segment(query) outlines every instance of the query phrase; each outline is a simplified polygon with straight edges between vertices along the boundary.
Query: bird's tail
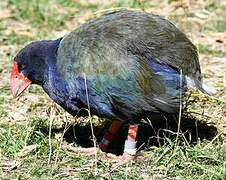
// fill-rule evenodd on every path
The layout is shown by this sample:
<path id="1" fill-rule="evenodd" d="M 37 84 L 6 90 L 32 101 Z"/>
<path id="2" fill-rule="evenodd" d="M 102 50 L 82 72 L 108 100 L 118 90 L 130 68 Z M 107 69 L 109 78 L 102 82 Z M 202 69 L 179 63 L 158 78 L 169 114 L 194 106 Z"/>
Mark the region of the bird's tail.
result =
<path id="1" fill-rule="evenodd" d="M 211 95 L 215 94 L 216 92 L 215 88 L 211 85 L 205 80 L 204 79 L 201 81 L 200 81 L 196 79 L 191 78 L 187 76 L 186 75 L 187 87 L 190 89 L 197 89 L 206 94 Z"/>

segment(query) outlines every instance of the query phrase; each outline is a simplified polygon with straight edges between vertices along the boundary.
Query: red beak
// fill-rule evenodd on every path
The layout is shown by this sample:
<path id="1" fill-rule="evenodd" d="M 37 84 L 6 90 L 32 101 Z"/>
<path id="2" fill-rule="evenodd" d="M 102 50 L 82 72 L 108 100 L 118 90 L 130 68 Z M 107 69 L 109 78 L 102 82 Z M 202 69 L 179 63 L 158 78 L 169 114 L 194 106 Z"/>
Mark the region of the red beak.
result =
<path id="1" fill-rule="evenodd" d="M 13 62 L 13 66 L 11 72 L 10 83 L 10 87 L 11 93 L 12 93 L 14 97 L 18 97 L 32 82 L 26 77 L 21 73 L 19 73 L 18 66 L 16 62 L 14 60 Z"/>

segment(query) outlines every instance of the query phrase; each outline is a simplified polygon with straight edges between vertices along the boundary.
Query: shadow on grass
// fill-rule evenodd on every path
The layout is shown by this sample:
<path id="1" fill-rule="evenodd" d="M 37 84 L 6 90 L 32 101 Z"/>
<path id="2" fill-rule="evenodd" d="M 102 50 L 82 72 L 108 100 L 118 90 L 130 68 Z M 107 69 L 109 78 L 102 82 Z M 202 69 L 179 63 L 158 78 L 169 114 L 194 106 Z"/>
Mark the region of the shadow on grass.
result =
<path id="1" fill-rule="evenodd" d="M 166 141 L 170 141 L 175 142 L 177 131 L 178 125 L 176 120 L 172 118 L 170 120 L 169 118 L 161 121 L 142 122 L 140 123 L 137 138 L 137 144 L 140 150 L 152 146 L 158 146 L 163 145 Z M 198 139 L 205 139 L 210 140 L 214 138 L 217 133 L 217 129 L 212 125 L 207 124 L 193 117 L 184 115 L 181 120 L 181 126 L 179 136 L 179 144 L 183 145 L 194 144 L 196 143 Z M 81 126 L 80 124 L 76 124 L 70 127 L 67 131 L 64 136 L 65 140 L 70 143 L 74 142 L 83 147 L 90 147 L 94 145 L 91 139 L 92 135 L 91 133 L 91 129 L 90 125 L 85 125 Z M 126 125 L 120 129 L 115 138 L 114 142 L 112 142 L 109 148 L 113 150 L 114 154 L 122 154 L 124 146 L 124 142 L 127 137 L 128 125 Z M 98 142 L 100 142 L 104 134 L 110 125 L 110 122 L 106 122 L 105 126 L 98 127 L 100 126 L 94 126 L 94 132 Z"/>

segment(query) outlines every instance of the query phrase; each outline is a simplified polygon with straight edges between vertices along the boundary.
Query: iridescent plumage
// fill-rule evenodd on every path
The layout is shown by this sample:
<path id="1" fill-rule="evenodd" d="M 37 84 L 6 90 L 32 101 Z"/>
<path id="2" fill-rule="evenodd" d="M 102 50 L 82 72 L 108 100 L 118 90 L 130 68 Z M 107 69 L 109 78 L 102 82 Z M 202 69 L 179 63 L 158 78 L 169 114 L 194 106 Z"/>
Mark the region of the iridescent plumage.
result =
<path id="1" fill-rule="evenodd" d="M 86 77 L 91 109 L 100 116 L 111 118 L 130 120 L 140 117 L 143 114 L 160 113 L 164 112 L 169 113 L 177 113 L 179 109 L 180 99 L 180 90 L 183 95 L 186 90 L 186 77 L 193 79 L 197 87 L 201 87 L 201 75 L 196 48 L 184 34 L 180 31 L 170 22 L 156 15 L 143 12 L 139 12 L 124 10 L 119 11 L 107 14 L 84 24 L 66 36 L 61 40 L 57 54 L 57 67 L 61 75 L 68 85 L 68 88 L 71 93 L 79 92 L 81 104 L 85 105 L 87 104 L 85 96 L 84 85 L 75 82 L 84 81 L 84 77 Z"/>

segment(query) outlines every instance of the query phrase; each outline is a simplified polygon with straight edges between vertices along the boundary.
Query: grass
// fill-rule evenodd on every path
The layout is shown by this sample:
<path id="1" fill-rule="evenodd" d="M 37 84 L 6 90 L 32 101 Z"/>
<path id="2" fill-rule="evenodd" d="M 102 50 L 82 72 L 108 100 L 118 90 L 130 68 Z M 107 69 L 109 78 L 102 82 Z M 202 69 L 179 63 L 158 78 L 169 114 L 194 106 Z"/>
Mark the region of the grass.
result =
<path id="1" fill-rule="evenodd" d="M 41 179 L 58 177 L 59 179 L 65 177 L 73 177 L 85 179 L 94 178 L 100 178 L 102 174 L 111 171 L 111 166 L 108 161 L 103 158 L 102 155 L 99 155 L 98 166 L 98 176 L 95 176 L 92 165 L 93 159 L 69 152 L 59 148 L 59 142 L 53 138 L 53 154 L 51 160 L 51 164 L 47 165 L 49 148 L 48 143 L 48 134 L 40 129 L 49 129 L 45 119 L 36 119 L 25 125 L 20 125 L 16 124 L 12 125 L 0 125 L 1 132 L 0 141 L 1 155 L 7 159 L 8 165 L 10 161 L 18 161 L 19 166 L 15 169 L 10 171 L 1 170 L 1 174 L 10 178 L 38 178 L 43 178 Z M 116 179 L 124 179 L 125 175 L 130 179 L 140 179 L 153 177 L 155 176 L 161 178 L 172 177 L 179 177 L 183 179 L 192 179 L 196 178 L 201 179 L 226 179 L 226 150 L 225 152 L 226 144 L 222 139 L 218 138 L 213 142 L 199 140 L 196 144 L 187 146 L 183 145 L 177 146 L 175 149 L 175 141 L 166 138 L 164 144 L 158 147 L 154 146 L 148 148 L 137 161 L 132 164 L 125 167 L 121 167 L 111 174 L 111 178 Z M 36 149 L 28 153 L 23 157 L 18 157 L 19 152 L 25 147 L 36 144 L 37 145 Z M 55 165 L 55 158 L 57 153 L 59 153 L 57 162 Z"/>
<path id="2" fill-rule="evenodd" d="M 39 27 L 48 26 L 49 29 L 53 29 L 63 25 L 66 20 L 68 19 L 71 14 L 70 11 L 67 14 L 67 9 L 63 7 L 63 8 L 62 12 L 57 11 L 57 9 L 62 8 L 59 2 L 57 1 L 47 1 L 47 2 L 43 0 L 30 0 L 32 1 L 26 0 L 11 0 L 8 5 L 14 7 L 16 13 L 15 14 L 14 18 L 17 20 L 21 20 L 26 19 L 36 27 Z"/>
<path id="3" fill-rule="evenodd" d="M 210 24 L 204 27 L 205 32 L 206 31 L 209 31 L 214 32 L 212 31 L 219 32 L 225 32 L 226 30 L 226 25 L 224 19 L 218 19 L 220 20 L 214 21 Z"/>
<path id="4" fill-rule="evenodd" d="M 222 58 L 226 56 L 226 52 L 225 51 L 217 50 L 216 50 L 211 47 L 207 45 L 207 46 L 200 44 L 198 44 L 199 53 L 208 55 L 212 55 L 216 57 L 222 57 Z"/>
<path id="5" fill-rule="evenodd" d="M 161 1 L 157 0 L 149 1 L 135 0 L 93 1 L 67 0 L 3 0 L 0 4 L 0 110 L 0 179 L 67 179 L 71 178 L 78 179 L 219 179 L 226 180 L 226 145 L 225 136 L 226 132 L 225 125 L 226 120 L 225 87 L 223 80 L 225 72 L 224 62 L 226 37 L 224 35 L 226 28 L 224 21 L 225 11 L 225 4 L 209 1 L 204 4 L 200 0 L 196 3 L 180 5 L 181 1 Z M 143 9 L 169 18 L 186 33 L 198 46 L 204 76 L 209 78 L 214 84 L 218 91 L 214 99 L 198 93 L 193 94 L 188 112 L 193 116 L 192 123 L 184 123 L 183 118 L 178 143 L 176 141 L 174 130 L 168 131 L 162 126 L 156 129 L 161 135 L 156 134 L 152 136 L 160 138 L 161 142 L 150 140 L 149 145 L 142 150 L 136 161 L 130 163 L 111 172 L 112 164 L 103 154 L 98 153 L 96 170 L 94 157 L 87 157 L 72 152 L 62 147 L 62 145 L 71 143 L 75 146 L 79 146 L 79 139 L 74 138 L 73 133 L 67 132 L 62 140 L 64 129 L 67 125 L 76 121 L 50 100 L 40 87 L 33 86 L 18 100 L 12 98 L 9 93 L 8 80 L 11 61 L 17 51 L 30 41 L 56 38 L 72 30 L 80 24 L 94 17 L 105 9 L 124 7 L 139 9 Z M 90 142 L 90 137 L 87 131 L 88 119 L 76 119 L 78 126 L 77 136 Z M 49 133 L 50 119 L 54 119 L 50 139 L 48 137 Z M 96 117 L 91 118 L 95 124 L 100 126 L 102 121 Z M 210 17 L 200 13 L 207 11 L 211 13 Z M 218 130 L 211 136 L 211 127 Z M 194 126 L 195 131 L 189 132 L 189 126 Z M 50 155 L 49 139 L 53 149 Z M 201 31 L 205 38 L 200 37 Z M 49 155 L 51 161 L 48 163 Z M 199 124 L 204 124 L 204 128 Z"/>

